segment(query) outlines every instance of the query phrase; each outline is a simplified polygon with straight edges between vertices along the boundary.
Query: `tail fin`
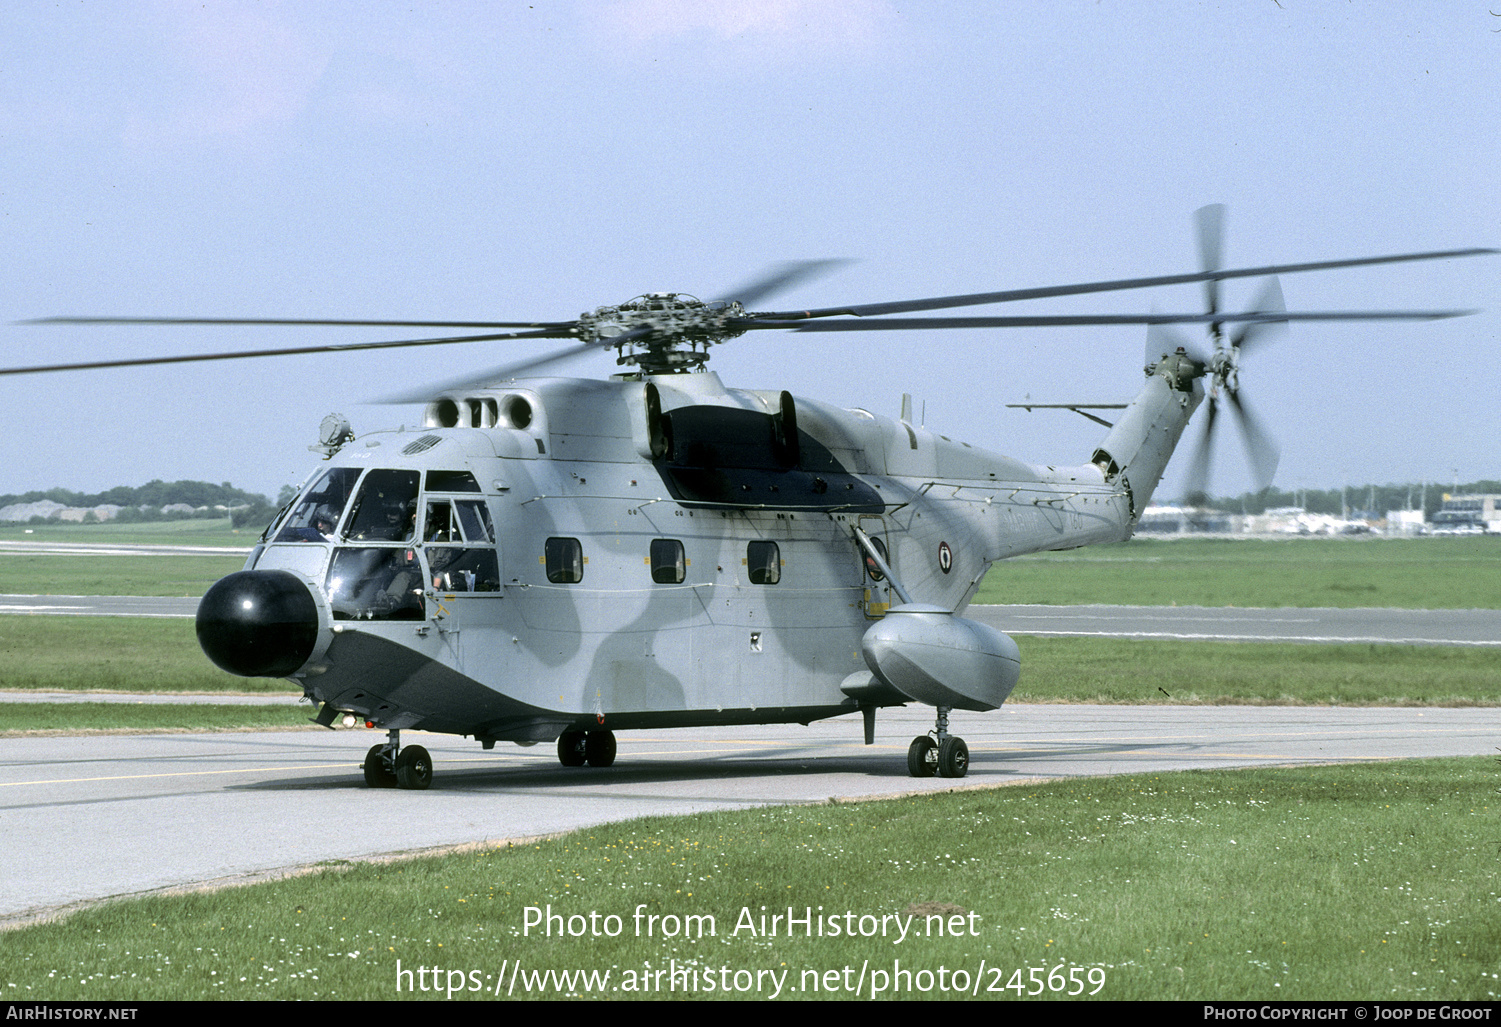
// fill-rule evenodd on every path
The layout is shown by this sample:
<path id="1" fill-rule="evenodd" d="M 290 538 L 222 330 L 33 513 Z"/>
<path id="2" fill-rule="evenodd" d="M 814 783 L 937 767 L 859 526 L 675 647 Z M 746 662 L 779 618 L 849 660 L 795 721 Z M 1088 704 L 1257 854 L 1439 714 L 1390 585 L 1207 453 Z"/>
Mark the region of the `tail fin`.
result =
<path id="1" fill-rule="evenodd" d="M 1204 367 L 1180 351 L 1149 367 L 1147 382 L 1093 455 L 1092 460 L 1105 474 L 1107 481 L 1121 480 L 1127 490 L 1133 526 L 1147 505 L 1190 418 L 1205 396 L 1198 379 L 1204 374 Z"/>

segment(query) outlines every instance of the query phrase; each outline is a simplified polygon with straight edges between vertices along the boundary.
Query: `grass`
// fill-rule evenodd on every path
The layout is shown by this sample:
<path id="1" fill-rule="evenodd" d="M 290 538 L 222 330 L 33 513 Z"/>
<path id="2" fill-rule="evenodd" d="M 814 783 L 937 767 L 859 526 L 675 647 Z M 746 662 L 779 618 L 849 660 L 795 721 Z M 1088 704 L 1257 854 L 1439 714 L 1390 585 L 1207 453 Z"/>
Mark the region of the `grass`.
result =
<path id="1" fill-rule="evenodd" d="M 153 522 L 82 524 L 56 522 L 40 525 L 15 524 L 11 523 L 0 525 L 0 541 L 31 541 L 110 544 L 170 544 L 239 547 L 248 547 L 255 544 L 265 525 L 234 529 L 228 517 L 216 519 L 185 519 Z"/>
<path id="2" fill-rule="evenodd" d="M 48 732 L 122 732 L 259 730 L 285 728 L 310 728 L 309 719 L 314 707 L 292 703 L 283 706 L 237 705 L 184 705 L 160 703 L 118 703 L 92 702 L 48 703 L 0 702 L 0 735 Z"/>
<path id="3" fill-rule="evenodd" d="M 1022 676 L 1010 702 L 1319 704 L 1397 706 L 1426 705 L 1448 706 L 1501 705 L 1501 654 L 1489 649 L 1358 644 L 1332 645 L 1020 637 Z"/>
<path id="4" fill-rule="evenodd" d="M 1004 604 L 1090 604 L 1267 607 L 1378 607 L 1448 609 L 1501 609 L 1501 537 L 1410 539 L 1290 539 L 1139 539 L 1120 544 L 1023 557 L 995 565 L 985 579 L 974 602 Z"/>
<path id="5" fill-rule="evenodd" d="M 155 596 L 201 597 L 217 579 L 244 568 L 244 553 L 207 556 L 171 555 L 88 555 L 20 554 L 0 554 L 0 594 L 12 595 Z"/>
<path id="6" fill-rule="evenodd" d="M 223 672 L 209 662 L 197 644 L 194 621 L 184 618 L 53 617 L 0 615 L 0 687 L 24 690 L 158 692 L 288 692 L 295 687 L 280 679 L 244 678 Z"/>
<path id="7" fill-rule="evenodd" d="M 492 997 L 517 981 L 515 996 L 665 997 L 693 982 L 698 997 L 768 997 L 781 974 L 782 997 L 867 997 L 881 983 L 887 997 L 939 997 L 970 989 L 990 998 L 1061 997 L 1074 989 L 1108 999 L 1493 1000 L 1501 995 L 1501 867 L 1496 858 L 1497 766 L 1486 758 L 1325 767 L 1157 774 L 932 794 L 887 801 L 774 808 L 612 824 L 545 841 L 402 862 L 329 867 L 309 876 L 205 894 L 117 902 L 7 935 L 0 990 L 10 1000 L 315 998 Z M 813 915 L 824 935 L 762 931 L 764 914 Z M 690 936 L 681 930 L 688 917 L 713 917 L 714 933 Z M 910 916 L 915 933 L 897 943 L 895 915 Z M 532 974 L 595 973 L 591 982 Z"/>

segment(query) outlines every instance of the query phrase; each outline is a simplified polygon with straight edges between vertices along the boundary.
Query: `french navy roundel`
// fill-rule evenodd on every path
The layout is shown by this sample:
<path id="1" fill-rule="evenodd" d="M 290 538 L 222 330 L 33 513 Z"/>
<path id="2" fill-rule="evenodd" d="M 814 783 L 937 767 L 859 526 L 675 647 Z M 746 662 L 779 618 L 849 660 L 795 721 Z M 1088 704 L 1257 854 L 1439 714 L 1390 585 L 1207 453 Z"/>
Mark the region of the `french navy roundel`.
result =
<path id="1" fill-rule="evenodd" d="M 938 555 L 939 566 L 943 573 L 947 574 L 951 571 L 953 562 L 952 552 L 950 546 L 946 541 L 942 541 L 939 546 Z"/>

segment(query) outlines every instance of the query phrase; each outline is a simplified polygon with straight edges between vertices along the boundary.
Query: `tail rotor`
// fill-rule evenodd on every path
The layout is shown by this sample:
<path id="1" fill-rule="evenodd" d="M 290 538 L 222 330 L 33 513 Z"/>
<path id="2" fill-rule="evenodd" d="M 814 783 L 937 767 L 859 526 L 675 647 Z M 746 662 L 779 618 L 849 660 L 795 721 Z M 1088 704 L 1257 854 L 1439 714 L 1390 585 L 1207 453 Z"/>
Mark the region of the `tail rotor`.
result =
<path id="1" fill-rule="evenodd" d="M 1258 491 L 1271 484 L 1280 458 L 1279 447 L 1252 411 L 1240 385 L 1240 358 L 1245 348 L 1257 346 L 1285 328 L 1286 320 L 1276 317 L 1286 311 L 1279 280 L 1274 276 L 1267 278 L 1238 330 L 1226 338 L 1221 320 L 1209 321 L 1208 332 L 1212 353 L 1203 356 L 1180 333 L 1165 325 L 1148 326 L 1147 353 L 1149 364 L 1179 350 L 1202 367 L 1208 396 L 1204 427 L 1189 471 L 1185 502 L 1192 506 L 1207 503 L 1214 432 L 1221 402 L 1228 405 L 1237 423 Z M 1202 269 L 1206 274 L 1220 270 L 1225 206 L 1216 203 L 1195 211 L 1198 247 Z M 1220 313 L 1219 278 L 1204 281 L 1206 312 L 1210 316 Z"/>

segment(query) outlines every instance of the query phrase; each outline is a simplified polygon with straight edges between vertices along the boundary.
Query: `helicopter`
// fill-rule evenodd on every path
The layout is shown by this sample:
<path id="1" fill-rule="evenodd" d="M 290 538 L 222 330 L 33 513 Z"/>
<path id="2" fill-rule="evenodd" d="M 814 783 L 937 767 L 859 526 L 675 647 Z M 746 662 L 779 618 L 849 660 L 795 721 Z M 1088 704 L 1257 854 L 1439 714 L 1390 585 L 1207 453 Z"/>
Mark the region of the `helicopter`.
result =
<path id="1" fill-rule="evenodd" d="M 719 300 L 655 292 L 562 321 L 460 322 L 222 318 L 58 317 L 28 323 L 414 327 L 468 330 L 440 337 L 0 369 L 12 374 L 413 346 L 566 338 L 567 348 L 381 400 L 425 406 L 421 426 L 356 434 L 335 414 L 320 425 L 322 462 L 266 529 L 240 571 L 215 582 L 197 608 L 196 635 L 211 661 L 235 675 L 288 678 L 318 707 L 316 723 L 385 730 L 362 764 L 369 787 L 429 788 L 434 766 L 424 746 L 400 743 L 403 729 L 466 735 L 483 745 L 555 743 L 563 766 L 612 766 L 618 730 L 812 721 L 860 712 L 871 745 L 877 710 L 915 702 L 935 707 L 934 729 L 910 742 L 906 767 L 912 776 L 965 777 L 970 752 L 950 727 L 951 712 L 999 709 L 1020 680 L 1020 647 L 1004 632 L 962 616 L 990 566 L 1006 557 L 1128 540 L 1194 413 L 1208 399 L 1204 435 L 1189 478 L 1202 489 L 1220 406 L 1238 420 L 1258 485 L 1271 483 L 1278 451 L 1240 392 L 1240 357 L 1290 321 L 1431 320 L 1471 311 L 1287 312 L 1277 275 L 1494 253 L 1468 249 L 1233 269 L 1221 268 L 1222 206 L 1198 211 L 1199 272 L 804 310 L 753 312 L 752 305 L 841 263 L 827 260 L 783 264 Z M 752 331 L 821 332 L 1123 324 L 1148 327 L 1144 380 L 1129 404 L 1017 404 L 1073 409 L 1108 429 L 1088 458 L 1075 466 L 1031 465 L 915 425 L 908 396 L 895 419 L 775 391 L 728 388 L 708 365 L 711 349 Z M 908 316 L 937 310 L 1202 282 L 1206 310 L 1187 314 Z M 601 380 L 552 376 L 551 364 L 614 352 L 619 372 Z M 1252 310 L 1220 310 L 1221 281 L 1266 278 Z M 1173 333 L 1184 323 L 1208 327 L 1208 351 Z M 1121 410 L 1114 423 L 1089 410 Z"/>

